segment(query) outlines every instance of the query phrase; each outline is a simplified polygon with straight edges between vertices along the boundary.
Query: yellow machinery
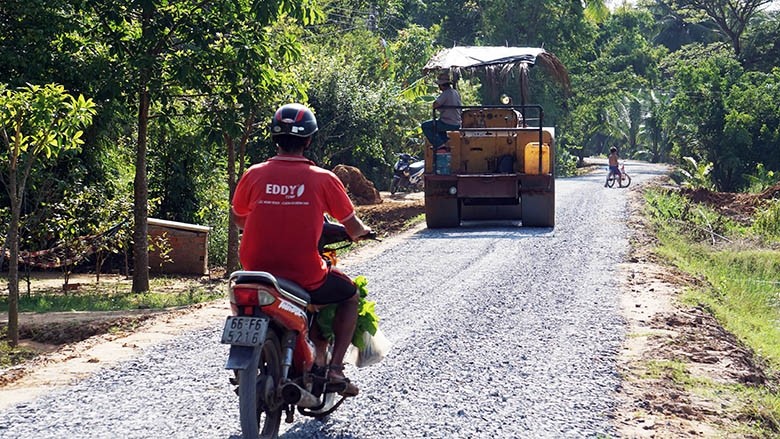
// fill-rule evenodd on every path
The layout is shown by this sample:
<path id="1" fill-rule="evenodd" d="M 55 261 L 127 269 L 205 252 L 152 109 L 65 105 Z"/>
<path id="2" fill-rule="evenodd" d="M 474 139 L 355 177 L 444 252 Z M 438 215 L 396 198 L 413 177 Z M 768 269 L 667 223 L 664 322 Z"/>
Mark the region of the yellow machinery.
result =
<path id="1" fill-rule="evenodd" d="M 523 226 L 542 227 L 555 227 L 555 128 L 544 126 L 543 108 L 537 105 L 506 105 L 460 106 L 462 124 L 460 130 L 448 132 L 449 141 L 435 152 L 427 142 L 425 150 L 425 205 L 426 221 L 429 228 L 458 227 L 463 220 L 518 220 Z M 457 74 L 463 69 L 485 68 L 489 70 L 496 67 L 517 65 L 527 75 L 528 67 L 541 59 L 546 63 L 554 62 L 566 85 L 569 79 L 557 58 L 542 49 L 501 47 L 457 47 L 439 52 L 426 66 L 425 71 L 446 71 Z"/>

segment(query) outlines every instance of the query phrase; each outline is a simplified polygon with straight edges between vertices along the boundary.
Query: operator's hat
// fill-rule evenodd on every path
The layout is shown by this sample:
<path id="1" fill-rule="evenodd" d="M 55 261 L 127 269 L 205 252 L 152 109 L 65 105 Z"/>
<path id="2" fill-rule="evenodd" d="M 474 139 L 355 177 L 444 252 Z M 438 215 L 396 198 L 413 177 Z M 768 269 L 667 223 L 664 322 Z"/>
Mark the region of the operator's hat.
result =
<path id="1" fill-rule="evenodd" d="M 439 85 L 447 84 L 452 82 L 447 72 L 440 72 L 435 82 Z"/>

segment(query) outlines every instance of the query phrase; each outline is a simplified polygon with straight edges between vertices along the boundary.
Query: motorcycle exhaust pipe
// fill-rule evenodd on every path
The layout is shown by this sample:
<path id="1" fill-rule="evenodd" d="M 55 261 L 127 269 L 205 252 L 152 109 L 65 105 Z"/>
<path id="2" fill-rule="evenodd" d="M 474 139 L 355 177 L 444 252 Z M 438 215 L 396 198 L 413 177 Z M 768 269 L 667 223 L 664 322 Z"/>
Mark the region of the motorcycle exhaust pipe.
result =
<path id="1" fill-rule="evenodd" d="M 284 384 L 281 390 L 282 398 L 285 403 L 299 406 L 305 408 L 310 408 L 319 406 L 321 403 L 318 398 L 311 393 L 294 383 L 291 382 Z"/>

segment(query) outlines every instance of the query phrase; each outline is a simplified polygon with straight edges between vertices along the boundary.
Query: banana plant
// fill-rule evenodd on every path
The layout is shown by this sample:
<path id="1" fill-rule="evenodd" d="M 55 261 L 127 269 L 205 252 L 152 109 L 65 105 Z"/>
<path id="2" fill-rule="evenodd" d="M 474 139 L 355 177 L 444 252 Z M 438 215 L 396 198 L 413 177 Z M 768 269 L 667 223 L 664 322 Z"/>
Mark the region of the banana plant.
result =
<path id="1" fill-rule="evenodd" d="M 694 158 L 689 156 L 685 156 L 681 165 L 680 172 L 684 178 L 681 184 L 685 187 L 693 189 L 704 189 L 713 190 L 715 187 L 711 174 L 713 167 L 712 162 L 699 162 Z"/>

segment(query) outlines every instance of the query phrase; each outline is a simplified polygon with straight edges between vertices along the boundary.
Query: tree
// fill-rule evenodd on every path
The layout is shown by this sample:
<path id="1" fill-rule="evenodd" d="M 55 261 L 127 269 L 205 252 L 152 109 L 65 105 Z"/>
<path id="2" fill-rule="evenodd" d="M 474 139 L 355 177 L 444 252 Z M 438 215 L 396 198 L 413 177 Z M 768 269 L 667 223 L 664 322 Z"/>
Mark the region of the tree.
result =
<path id="1" fill-rule="evenodd" d="M 620 7 L 599 25 L 591 51 L 571 69 L 574 92 L 571 117 L 569 121 L 573 126 L 573 133 L 562 135 L 563 140 L 570 138 L 571 143 L 580 147 L 580 155 L 605 153 L 612 145 L 631 153 L 637 152 L 638 135 L 642 121 L 642 100 L 637 98 L 641 89 L 651 88 L 658 80 L 657 64 L 665 50 L 651 46 L 649 38 L 652 32 L 653 18 L 648 12 L 625 7 Z"/>
<path id="2" fill-rule="evenodd" d="M 250 2 L 237 2 L 233 17 L 220 35 L 211 42 L 209 50 L 198 53 L 198 69 L 189 76 L 189 85 L 206 97 L 201 102 L 207 113 L 208 129 L 217 142 L 221 143 L 226 156 L 228 196 L 228 210 L 223 214 L 232 219 L 231 205 L 235 187 L 247 164 L 247 147 L 254 136 L 260 131 L 258 121 L 273 112 L 277 103 L 291 99 L 297 100 L 304 95 L 303 88 L 295 78 L 287 73 L 300 58 L 300 42 L 297 38 L 299 32 L 298 23 L 308 25 L 320 20 L 320 12 L 309 3 L 294 7 L 292 3 L 285 2 L 268 14 L 258 15 L 252 13 Z M 239 231 L 234 221 L 229 220 L 227 235 L 226 274 L 238 268 Z"/>
<path id="3" fill-rule="evenodd" d="M 752 139 L 740 128 L 747 123 L 740 114 L 729 115 L 728 101 L 732 88 L 737 84 L 744 73 L 738 61 L 734 59 L 725 43 L 720 43 L 721 47 L 704 47 L 692 45 L 674 53 L 667 62 L 670 66 L 668 73 L 672 78 L 670 83 L 672 94 L 668 113 L 664 124 L 673 144 L 673 155 L 679 159 L 688 156 L 705 163 L 709 162 L 713 164 L 711 176 L 718 190 L 731 191 L 738 189 L 744 170 L 745 153 L 752 150 Z"/>
<path id="4" fill-rule="evenodd" d="M 774 10 L 774 11 L 758 14 L 751 22 L 750 28 L 746 29 L 743 41 L 742 52 L 745 67 L 749 70 L 757 70 L 768 72 L 780 64 L 780 11 Z"/>
<path id="5" fill-rule="evenodd" d="M 661 45 L 673 52 L 688 44 L 697 43 L 710 43 L 719 41 L 718 28 L 712 21 L 706 17 L 686 18 L 684 14 L 674 8 L 669 4 L 662 1 L 646 0 L 644 6 L 653 16 L 653 21 L 656 27 L 652 42 L 656 45 Z"/>
<path id="6" fill-rule="evenodd" d="M 49 84 L 45 86 L 29 85 L 16 90 L 9 89 L 4 85 L 0 86 L 0 128 L 6 156 L 2 163 L 2 180 L 11 202 L 8 244 L 10 248 L 9 273 L 9 313 L 8 336 L 12 346 L 18 345 L 18 263 L 19 249 L 18 234 L 20 214 L 27 181 L 33 168 L 38 160 L 50 160 L 57 157 L 61 152 L 78 148 L 83 142 L 81 129 L 90 124 L 95 111 L 94 103 L 80 95 L 77 99 L 68 94 L 62 85 Z"/>
<path id="7" fill-rule="evenodd" d="M 200 0 L 185 0 L 174 2 L 155 0 L 140 2 L 133 0 L 86 0 L 86 4 L 91 12 L 99 21 L 99 40 L 108 42 L 116 69 L 125 75 L 125 94 L 132 97 L 137 113 L 137 133 L 135 153 L 133 256 L 134 254 L 133 292 L 148 291 L 149 285 L 147 220 L 148 216 L 148 193 L 147 157 L 149 124 L 157 111 L 160 115 L 168 109 L 171 102 L 189 93 L 195 85 L 204 83 L 202 77 L 215 73 L 209 69 L 203 70 L 195 62 L 208 57 L 220 47 L 218 43 L 225 35 L 238 36 L 242 32 L 263 34 L 266 30 L 266 26 L 281 16 L 302 17 L 309 21 L 316 13 L 312 0 L 295 1 L 277 0 L 204 1 Z M 239 87 L 243 77 L 235 72 L 226 72 L 233 86 Z M 250 51 L 266 54 L 269 50 L 268 45 L 251 46 Z M 274 82 L 266 74 L 254 79 L 262 86 Z M 233 49 L 239 58 L 244 48 L 234 45 Z"/>
<path id="8" fill-rule="evenodd" d="M 663 126 L 664 114 L 668 105 L 669 97 L 665 94 L 651 90 L 646 96 L 647 111 L 639 134 L 644 146 L 647 148 L 647 155 L 651 161 L 655 163 L 667 160 L 671 147 L 669 136 Z"/>
<path id="9" fill-rule="evenodd" d="M 752 18 L 774 0 L 673 0 L 673 8 L 684 11 L 687 19 L 695 20 L 703 14 L 714 22 L 731 45 L 735 55 L 740 58 L 742 53 L 742 44 L 741 39 Z"/>

